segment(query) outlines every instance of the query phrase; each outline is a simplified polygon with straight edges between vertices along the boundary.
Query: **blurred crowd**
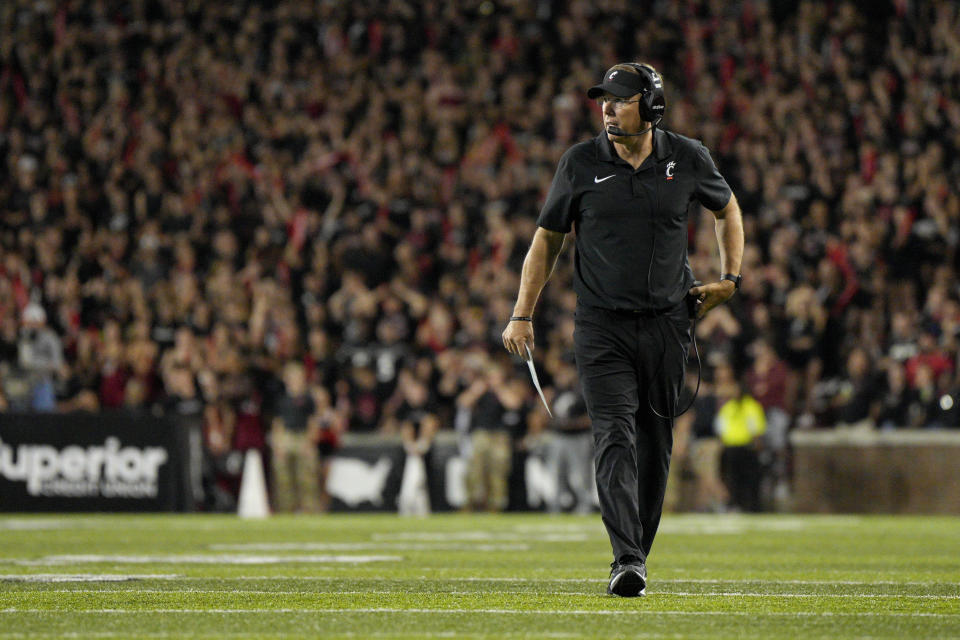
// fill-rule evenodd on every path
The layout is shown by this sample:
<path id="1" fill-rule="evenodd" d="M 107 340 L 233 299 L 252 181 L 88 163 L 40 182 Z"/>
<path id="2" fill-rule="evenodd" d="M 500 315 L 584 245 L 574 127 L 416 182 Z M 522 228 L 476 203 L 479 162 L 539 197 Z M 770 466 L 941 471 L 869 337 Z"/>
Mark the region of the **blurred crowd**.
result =
<path id="1" fill-rule="evenodd" d="M 666 78 L 666 128 L 704 141 L 740 200 L 747 234 L 743 290 L 697 325 L 705 385 L 697 406 L 703 421 L 718 370 L 726 368 L 767 413 L 768 433 L 844 424 L 896 429 L 960 425 L 958 347 L 960 327 L 960 9 L 955 2 L 660 1 L 642 9 L 627 0 L 515 1 L 228 2 L 192 0 L 10 0 L 0 10 L 0 410 L 171 410 L 201 423 L 211 452 L 265 445 L 283 412 L 285 366 L 301 364 L 311 405 L 309 432 L 330 445 L 343 431 L 402 433 L 409 447 L 436 430 L 492 421 L 520 447 L 550 428 L 522 368 L 504 353 L 499 335 L 512 310 L 523 258 L 557 161 L 566 148 L 599 132 L 600 110 L 584 93 L 610 65 L 623 60 L 651 61 Z M 551 401 L 572 390 L 572 250 L 564 253 L 536 311 L 537 361 Z M 712 216 L 698 209 L 690 214 L 690 262 L 699 280 L 719 277 Z"/>

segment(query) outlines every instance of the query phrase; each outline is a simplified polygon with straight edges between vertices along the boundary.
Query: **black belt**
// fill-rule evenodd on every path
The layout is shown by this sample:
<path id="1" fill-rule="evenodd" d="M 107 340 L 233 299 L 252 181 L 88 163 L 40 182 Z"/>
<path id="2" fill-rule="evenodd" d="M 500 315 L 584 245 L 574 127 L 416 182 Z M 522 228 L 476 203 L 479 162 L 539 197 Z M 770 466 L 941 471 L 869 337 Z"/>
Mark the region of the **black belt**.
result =
<path id="1" fill-rule="evenodd" d="M 664 315 L 671 311 L 674 307 L 666 307 L 668 308 L 656 309 L 639 309 L 617 308 L 611 310 L 618 313 L 630 314 L 636 316 L 648 318 L 652 318 Z"/>
<path id="2" fill-rule="evenodd" d="M 605 307 L 590 305 L 578 301 L 578 306 L 590 310 L 609 313 L 620 314 L 628 316 L 647 318 L 653 318 L 667 315 L 676 311 L 678 305 L 674 304 L 669 306 L 656 309 L 649 308 L 645 309 L 618 307 Z"/>

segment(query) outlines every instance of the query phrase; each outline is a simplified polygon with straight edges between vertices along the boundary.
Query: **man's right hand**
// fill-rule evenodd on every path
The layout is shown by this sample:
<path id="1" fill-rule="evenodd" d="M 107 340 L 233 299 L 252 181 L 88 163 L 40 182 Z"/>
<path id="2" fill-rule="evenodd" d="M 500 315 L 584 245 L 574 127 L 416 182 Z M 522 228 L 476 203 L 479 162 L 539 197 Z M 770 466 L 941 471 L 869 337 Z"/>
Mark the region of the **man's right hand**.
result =
<path id="1" fill-rule="evenodd" d="M 532 321 L 510 321 L 503 332 L 502 335 L 504 345 L 507 351 L 513 354 L 521 356 L 525 361 L 527 357 L 526 347 L 528 344 L 531 352 L 534 350 L 534 333 Z"/>

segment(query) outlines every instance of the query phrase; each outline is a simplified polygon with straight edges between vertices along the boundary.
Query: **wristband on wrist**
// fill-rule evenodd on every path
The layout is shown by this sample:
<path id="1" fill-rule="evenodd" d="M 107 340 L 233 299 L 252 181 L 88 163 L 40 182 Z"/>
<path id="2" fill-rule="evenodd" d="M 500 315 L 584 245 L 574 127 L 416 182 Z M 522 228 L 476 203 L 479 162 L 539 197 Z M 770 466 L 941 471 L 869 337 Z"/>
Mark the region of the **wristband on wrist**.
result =
<path id="1" fill-rule="evenodd" d="M 732 281 L 735 285 L 735 291 L 740 289 L 742 281 L 742 275 L 738 274 L 737 275 L 731 274 L 723 274 L 720 280 L 728 280 Z"/>
<path id="2" fill-rule="evenodd" d="M 515 321 L 519 321 L 532 322 L 532 317 L 530 316 L 511 316 L 510 320 L 511 322 Z"/>

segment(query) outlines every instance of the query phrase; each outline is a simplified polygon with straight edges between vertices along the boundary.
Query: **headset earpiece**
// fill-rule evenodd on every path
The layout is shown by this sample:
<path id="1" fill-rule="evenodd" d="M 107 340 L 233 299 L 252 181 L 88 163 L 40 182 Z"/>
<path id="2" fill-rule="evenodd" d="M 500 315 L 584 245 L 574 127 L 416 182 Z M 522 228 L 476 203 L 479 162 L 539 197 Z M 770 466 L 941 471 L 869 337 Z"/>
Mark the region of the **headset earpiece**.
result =
<path id="1" fill-rule="evenodd" d="M 625 63 L 635 69 L 644 79 L 645 87 L 638 105 L 641 117 L 648 122 L 656 124 L 662 119 L 665 111 L 665 99 L 662 79 L 659 73 L 650 65 L 632 62 Z"/>

